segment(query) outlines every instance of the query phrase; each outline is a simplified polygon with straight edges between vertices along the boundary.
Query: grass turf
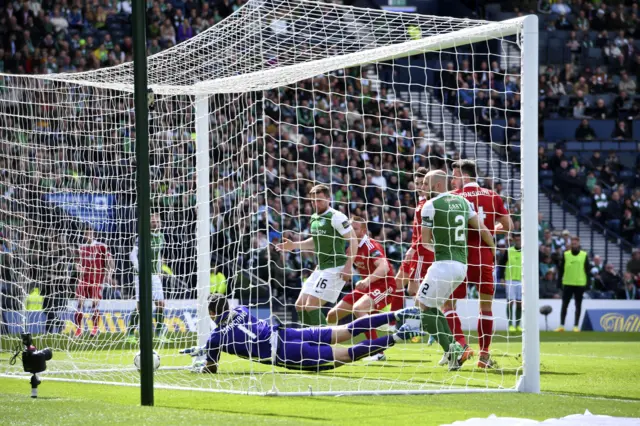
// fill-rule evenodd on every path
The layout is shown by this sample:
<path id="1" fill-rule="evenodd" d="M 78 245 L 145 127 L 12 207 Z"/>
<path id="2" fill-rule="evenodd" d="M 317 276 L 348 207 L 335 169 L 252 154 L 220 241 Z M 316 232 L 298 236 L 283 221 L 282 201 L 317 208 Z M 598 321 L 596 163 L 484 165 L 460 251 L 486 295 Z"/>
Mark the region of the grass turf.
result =
<path id="1" fill-rule="evenodd" d="M 27 381 L 0 378 L 0 404 L 3 408 L 2 424 L 32 424 L 34 420 L 41 424 L 118 423 L 167 424 L 185 423 L 198 424 L 227 424 L 245 422 L 252 424 L 297 424 L 306 423 L 325 424 L 365 422 L 369 424 L 409 423 L 438 424 L 475 417 L 486 417 L 491 414 L 539 419 L 582 413 L 587 409 L 593 413 L 620 416 L 640 416 L 640 391 L 636 374 L 640 369 L 640 333 L 541 333 L 542 395 L 488 393 L 457 395 L 320 397 L 278 398 L 166 390 L 156 390 L 156 408 L 139 407 L 139 392 L 137 388 L 44 381 L 40 389 L 41 399 L 32 400 L 28 397 L 29 387 Z M 519 350 L 518 339 L 512 336 L 508 343 L 504 339 L 496 338 L 495 351 L 502 355 L 501 364 L 506 367 L 504 371 L 486 373 L 467 365 L 458 373 L 448 373 L 434 364 L 442 354 L 422 344 L 406 345 L 387 351 L 391 362 L 381 365 L 366 365 L 359 363 L 322 374 L 282 374 L 277 376 L 279 386 L 324 385 L 328 380 L 334 383 L 349 382 L 361 387 L 370 386 L 377 381 L 397 381 L 420 385 L 448 386 L 468 383 L 472 386 L 493 387 L 501 382 L 511 387 L 515 380 L 515 366 L 520 362 L 511 355 Z M 250 366 L 256 371 L 269 371 L 269 366 L 251 365 L 232 357 L 222 358 L 235 369 L 227 372 L 237 386 L 245 386 L 245 372 Z M 158 380 L 183 385 L 206 379 L 180 371 L 161 372 L 157 376 Z M 130 350 L 121 348 L 87 353 L 87 359 L 102 359 L 103 364 L 110 359 L 129 359 Z M 176 351 L 166 347 L 162 355 L 163 365 L 184 365 L 186 359 L 168 356 Z M 258 378 L 267 382 L 257 385 L 266 387 L 272 383 L 274 377 L 267 373 Z M 4 369 L 7 358 L 4 353 L 0 361 L 0 372 Z"/>

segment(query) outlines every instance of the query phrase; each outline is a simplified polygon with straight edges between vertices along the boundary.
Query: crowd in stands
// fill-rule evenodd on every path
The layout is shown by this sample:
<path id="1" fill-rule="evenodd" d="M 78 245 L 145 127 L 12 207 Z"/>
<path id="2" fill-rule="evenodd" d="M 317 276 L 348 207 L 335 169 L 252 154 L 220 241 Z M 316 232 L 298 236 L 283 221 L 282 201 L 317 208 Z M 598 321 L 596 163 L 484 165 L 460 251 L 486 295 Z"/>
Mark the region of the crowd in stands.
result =
<path id="1" fill-rule="evenodd" d="M 624 270 L 617 270 L 613 263 L 605 262 L 600 255 L 589 253 L 588 247 L 583 247 L 589 254 L 591 267 L 591 277 L 585 297 L 596 299 L 611 299 L 636 300 L 640 299 L 640 248 L 634 251 L 630 260 L 624 266 Z M 550 223 L 546 221 L 543 214 L 539 212 L 538 219 L 540 297 L 547 298 L 560 298 L 561 290 L 561 279 L 558 275 L 558 269 L 563 258 L 563 254 L 571 245 L 571 233 L 567 230 L 561 230 L 553 229 Z"/>
<path id="2" fill-rule="evenodd" d="M 304 199 L 314 182 L 330 184 L 334 193 L 334 208 L 368 218 L 371 236 L 385 242 L 386 253 L 397 267 L 411 241 L 410 226 L 414 213 L 415 193 L 410 171 L 420 166 L 443 168 L 461 155 L 450 147 L 429 141 L 408 104 L 400 101 L 384 86 L 375 92 L 359 67 L 297 84 L 297 90 L 284 89 L 267 92 L 265 101 L 250 112 L 251 118 L 235 127 L 244 131 L 237 137 L 248 150 L 256 138 L 245 129 L 257 126 L 266 134 L 264 156 L 247 151 L 237 155 L 213 139 L 213 161 L 223 165 L 212 172 L 212 253 L 221 263 L 238 264 L 285 293 L 287 299 L 294 299 L 305 276 L 313 269 L 313 253 L 277 255 L 269 243 L 298 238 L 307 231 L 312 205 Z M 576 31 L 567 42 L 576 57 L 561 70 L 549 66 L 540 75 L 540 119 L 570 115 L 584 120 L 579 139 L 590 139 L 588 119 L 614 118 L 619 122 L 611 138 L 630 138 L 629 121 L 640 113 L 636 90 L 640 61 L 635 45 L 637 16 L 633 10 L 609 10 L 603 2 L 595 12 L 591 6 L 568 5 L 559 0 L 551 8 L 561 16 L 552 29 Z M 131 1 L 104 0 L 47 0 L 3 3 L 0 9 L 0 72 L 23 74 L 77 72 L 119 64 L 132 60 Z M 57 190 L 110 191 L 131 194 L 135 167 L 132 144 L 135 134 L 129 127 L 116 136 L 123 144 L 104 144 L 104 149 L 84 148 L 78 139 L 38 141 L 57 150 L 35 150 L 6 136 L 0 160 L 4 198 L 0 199 L 0 212 L 11 212 L 9 204 L 34 205 L 44 192 Z M 597 152 L 589 162 L 566 157 L 560 145 L 549 158 L 543 148 L 540 154 L 541 170 L 551 170 L 555 189 L 575 196 L 576 204 L 582 194 L 593 199 L 590 215 L 597 221 L 617 231 L 634 244 L 640 244 L 640 191 L 637 180 L 624 180 L 614 152 L 603 160 Z M 470 62 L 464 58 L 459 64 L 445 63 L 439 96 L 464 122 L 476 122 L 478 134 L 489 139 L 492 120 L 505 119 L 507 143 L 519 141 L 518 121 L 520 104 L 518 73 L 501 69 L 497 61 Z M 192 258 L 195 249 L 177 236 L 192 233 L 195 208 L 194 146 L 189 129 L 169 135 L 159 132 L 152 134 L 152 151 L 154 207 L 160 211 L 170 239 L 164 255 L 167 260 Z M 148 54 L 153 54 L 201 33 L 243 5 L 244 1 L 158 1 L 148 2 L 147 20 Z M 28 215 L 3 219 L 3 252 L 12 252 L 11 242 L 42 253 L 43 241 L 54 237 L 41 232 Z M 540 278 L 556 283 L 554 259 L 563 247 L 550 229 L 542 229 Z M 594 69 L 582 64 L 583 34 L 588 28 L 600 31 L 596 46 L 601 47 L 607 63 Z M 242 119 L 231 106 L 228 114 L 215 116 L 212 124 L 234 129 L 233 122 Z M 266 190 L 267 198 L 238 206 L 242 191 Z M 247 159 L 256 160 L 266 181 L 244 185 L 253 165 Z M 193 287 L 190 263 L 169 265 Z M 505 201 L 519 229 L 519 205 L 505 196 Z M 483 185 L 501 192 L 500 183 L 484 178 Z M 155 114 L 180 109 L 167 103 L 156 110 Z M 129 270 L 121 254 L 118 269 Z M 123 101 L 120 105 L 123 116 L 131 105 Z M 127 121 L 126 117 L 108 117 L 109 122 Z M 38 125 L 61 131 L 53 122 Z M 2 126 L 5 130 L 13 127 L 5 116 Z M 264 115 L 266 121 L 257 125 L 255 119 Z M 551 298 L 560 290 L 548 287 Z M 609 277 L 606 265 L 599 277 Z M 509 241 L 501 241 L 501 254 Z"/>

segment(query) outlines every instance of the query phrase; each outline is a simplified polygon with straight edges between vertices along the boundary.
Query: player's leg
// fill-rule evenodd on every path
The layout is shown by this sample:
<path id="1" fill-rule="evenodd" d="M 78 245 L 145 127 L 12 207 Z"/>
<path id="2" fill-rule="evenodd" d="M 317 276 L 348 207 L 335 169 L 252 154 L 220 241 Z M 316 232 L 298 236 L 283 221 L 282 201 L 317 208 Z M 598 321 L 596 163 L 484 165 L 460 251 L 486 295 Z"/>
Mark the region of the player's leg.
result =
<path id="1" fill-rule="evenodd" d="M 579 320 L 581 315 L 582 307 L 582 303 L 585 287 L 576 286 L 573 291 L 574 291 L 575 309 L 574 323 L 574 327 L 573 331 L 575 332 L 580 331 L 579 326 Z"/>
<path id="2" fill-rule="evenodd" d="M 362 318 L 376 312 L 374 299 L 368 293 L 360 297 L 353 307 L 353 314 L 355 318 Z M 377 334 L 376 329 L 372 329 L 364 332 L 366 339 L 374 339 L 378 337 Z"/>
<path id="3" fill-rule="evenodd" d="M 318 273 L 315 280 L 304 286 L 303 290 L 307 295 L 306 302 L 303 307 L 305 317 L 308 325 L 312 325 L 327 326 L 327 321 L 322 308 L 327 303 L 336 303 L 345 284 L 340 275 L 342 271 L 343 267 L 337 267 L 321 270 L 316 270 Z"/>
<path id="4" fill-rule="evenodd" d="M 136 304 L 134 308 L 131 312 L 129 316 L 127 327 L 127 341 L 130 343 L 136 343 L 135 330 L 138 329 L 139 317 L 139 280 L 137 276 L 134 279 L 134 297 L 136 301 Z"/>
<path id="5" fill-rule="evenodd" d="M 354 303 L 362 297 L 363 293 L 357 291 L 353 291 L 348 294 L 336 305 L 331 309 L 327 315 L 327 322 L 330 324 L 336 324 L 343 318 L 347 316 L 353 312 L 353 307 Z"/>
<path id="6" fill-rule="evenodd" d="M 522 281 L 514 281 L 514 292 L 513 297 L 514 295 L 515 313 L 515 321 L 516 331 L 521 332 L 522 330 L 521 325 L 520 327 L 522 315 Z"/>
<path id="7" fill-rule="evenodd" d="M 415 264 L 415 268 L 409 279 L 408 294 L 411 296 L 416 296 L 422 280 L 423 280 L 426 275 L 425 265 L 422 256 L 418 256 Z"/>
<path id="8" fill-rule="evenodd" d="M 494 329 L 494 322 L 492 310 L 493 301 L 495 288 L 493 280 L 493 268 L 490 266 L 482 265 L 479 267 L 480 273 L 478 281 L 479 305 L 480 312 L 478 319 L 477 327 L 480 350 L 479 358 L 479 362 L 483 362 L 487 363 Z"/>
<path id="9" fill-rule="evenodd" d="M 326 325 L 326 319 L 322 311 L 323 301 L 318 297 L 318 293 L 322 294 L 321 287 L 327 284 L 321 281 L 322 271 L 317 268 L 305 281 L 301 292 L 296 303 L 296 310 L 298 313 L 299 321 L 303 327 L 322 325 Z"/>
<path id="10" fill-rule="evenodd" d="M 513 281 L 505 281 L 506 295 L 506 304 L 508 327 L 509 332 L 515 332 L 516 330 L 514 314 L 515 314 L 515 307 L 516 303 L 515 294 L 515 287 Z"/>
<path id="11" fill-rule="evenodd" d="M 83 317 L 83 310 L 86 298 L 88 285 L 80 280 L 76 289 L 77 305 L 76 311 L 74 314 L 74 322 L 76 329 L 74 336 L 79 338 L 83 332 L 83 327 L 82 323 Z"/>
<path id="12" fill-rule="evenodd" d="M 159 275 L 152 275 L 152 298 L 155 303 L 156 310 L 155 313 L 156 326 L 155 327 L 155 333 L 156 337 L 160 338 L 164 329 L 164 309 L 165 305 L 163 292 L 162 283 L 161 279 Z"/>
<path id="13" fill-rule="evenodd" d="M 456 311 L 457 301 L 458 299 L 466 297 L 466 282 L 463 282 L 455 288 L 450 298 L 446 300 L 442 306 L 442 311 L 446 319 L 450 329 L 453 334 L 455 340 L 463 346 L 467 344 L 462 328 L 461 321 Z"/>
<path id="14" fill-rule="evenodd" d="M 458 262 L 447 262 L 435 262 L 429 269 L 426 277 L 420 287 L 417 297 L 417 304 L 422 312 L 421 321 L 423 330 L 434 336 L 443 349 L 448 355 L 450 370 L 458 369 L 469 356 L 468 346 L 464 347 L 455 341 L 447 321 L 439 307 L 450 297 L 454 289 L 463 281 L 466 274 L 466 265 Z"/>
<path id="15" fill-rule="evenodd" d="M 92 302 L 92 315 L 91 319 L 93 324 L 93 327 L 91 331 L 91 336 L 96 337 L 99 331 L 100 312 L 99 309 L 99 302 L 101 298 L 102 286 L 101 287 L 102 280 L 99 280 L 98 283 L 91 286 L 91 295 L 90 295 Z"/>

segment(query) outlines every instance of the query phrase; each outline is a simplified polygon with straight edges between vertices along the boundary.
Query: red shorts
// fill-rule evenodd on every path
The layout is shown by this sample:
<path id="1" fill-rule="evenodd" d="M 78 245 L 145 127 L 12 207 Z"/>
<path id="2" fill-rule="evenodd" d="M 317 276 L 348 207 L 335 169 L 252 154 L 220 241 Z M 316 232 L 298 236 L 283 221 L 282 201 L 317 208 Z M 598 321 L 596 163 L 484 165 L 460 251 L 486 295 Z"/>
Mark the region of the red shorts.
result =
<path id="1" fill-rule="evenodd" d="M 479 293 L 493 296 L 495 288 L 494 277 L 494 257 L 489 248 L 483 248 L 479 250 L 470 250 L 469 254 L 467 274 L 467 281 L 472 284 L 476 285 Z"/>
<path id="2" fill-rule="evenodd" d="M 364 296 L 367 295 L 371 297 L 374 303 L 374 310 L 379 311 L 391 304 L 396 300 L 396 305 L 398 297 L 395 295 L 396 289 L 394 286 L 389 286 L 385 280 L 378 280 L 370 285 L 368 291 L 363 292 L 359 290 L 354 290 L 345 296 L 342 301 L 353 306 L 360 299 Z"/>
<path id="3" fill-rule="evenodd" d="M 467 294 L 467 281 L 465 280 L 454 290 L 450 297 L 450 299 L 462 299 L 466 298 Z"/>
<path id="4" fill-rule="evenodd" d="M 96 283 L 81 281 L 80 280 L 76 288 L 76 296 L 79 298 L 98 300 L 102 298 L 102 294 L 101 290 L 102 286 L 101 282 Z"/>
<path id="5" fill-rule="evenodd" d="M 388 297 L 391 297 L 391 311 L 396 311 L 404 308 L 404 289 L 398 289 L 390 296 Z"/>

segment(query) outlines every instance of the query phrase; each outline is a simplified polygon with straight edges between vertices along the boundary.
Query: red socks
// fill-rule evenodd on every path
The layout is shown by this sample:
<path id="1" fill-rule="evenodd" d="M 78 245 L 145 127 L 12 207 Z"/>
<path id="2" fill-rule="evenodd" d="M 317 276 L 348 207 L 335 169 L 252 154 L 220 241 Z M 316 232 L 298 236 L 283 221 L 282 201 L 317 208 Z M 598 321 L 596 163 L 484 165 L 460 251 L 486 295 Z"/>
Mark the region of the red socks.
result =
<path id="1" fill-rule="evenodd" d="M 82 328 L 82 324 L 83 314 L 82 312 L 75 312 L 74 317 L 74 323 L 78 328 Z"/>
<path id="2" fill-rule="evenodd" d="M 455 310 L 451 310 L 444 312 L 444 313 L 451 331 L 454 338 L 460 345 L 465 346 L 466 342 L 461 326 L 461 322 Z"/>
<path id="3" fill-rule="evenodd" d="M 371 330 L 366 332 L 364 332 L 364 334 L 367 340 L 373 340 L 378 338 L 377 331 L 374 329 Z"/>
<path id="4" fill-rule="evenodd" d="M 91 318 L 93 325 L 93 327 L 98 327 L 99 323 L 100 314 L 99 310 L 95 309 L 93 313 Z"/>
<path id="5" fill-rule="evenodd" d="M 477 327 L 479 340 L 480 352 L 481 355 L 489 353 L 489 348 L 491 343 L 493 331 L 493 320 L 492 311 L 481 311 L 478 319 L 478 323 Z"/>

